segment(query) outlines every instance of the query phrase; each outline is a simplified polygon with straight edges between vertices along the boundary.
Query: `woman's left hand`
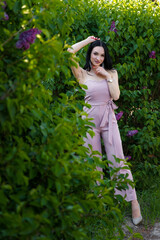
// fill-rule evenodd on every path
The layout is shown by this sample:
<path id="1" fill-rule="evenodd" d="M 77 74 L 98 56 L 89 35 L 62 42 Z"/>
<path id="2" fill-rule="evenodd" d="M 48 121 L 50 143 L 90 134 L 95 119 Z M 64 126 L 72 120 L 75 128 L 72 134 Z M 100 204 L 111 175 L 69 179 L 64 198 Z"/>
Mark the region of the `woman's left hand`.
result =
<path id="1" fill-rule="evenodd" d="M 98 75 L 102 75 L 101 76 L 106 78 L 109 79 L 111 78 L 111 76 L 103 67 L 99 66 L 97 67 L 92 67 L 95 69 L 95 73 Z"/>

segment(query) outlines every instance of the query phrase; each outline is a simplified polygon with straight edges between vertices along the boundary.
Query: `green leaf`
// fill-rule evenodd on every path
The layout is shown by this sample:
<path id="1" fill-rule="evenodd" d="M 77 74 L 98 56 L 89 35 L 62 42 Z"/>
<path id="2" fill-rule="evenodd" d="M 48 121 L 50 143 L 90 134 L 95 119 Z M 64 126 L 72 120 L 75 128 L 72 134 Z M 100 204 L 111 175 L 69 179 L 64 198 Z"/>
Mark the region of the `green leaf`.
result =
<path id="1" fill-rule="evenodd" d="M 144 239 L 142 235 L 139 233 L 134 233 L 133 236 L 134 238 L 143 239 Z"/>
<path id="2" fill-rule="evenodd" d="M 15 101 L 9 98 L 7 98 L 7 110 L 8 108 L 9 115 L 12 121 L 14 120 L 16 113 L 16 106 Z"/>

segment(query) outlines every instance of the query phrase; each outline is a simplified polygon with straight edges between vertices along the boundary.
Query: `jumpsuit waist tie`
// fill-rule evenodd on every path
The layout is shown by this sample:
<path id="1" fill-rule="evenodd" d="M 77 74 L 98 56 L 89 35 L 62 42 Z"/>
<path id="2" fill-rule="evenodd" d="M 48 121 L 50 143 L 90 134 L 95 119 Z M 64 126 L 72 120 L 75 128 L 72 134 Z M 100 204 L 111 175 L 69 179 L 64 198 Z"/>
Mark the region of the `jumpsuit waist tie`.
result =
<path id="1" fill-rule="evenodd" d="M 105 127 L 106 124 L 108 124 L 108 129 L 109 127 L 108 131 L 109 131 L 108 133 L 109 143 L 112 144 L 112 122 L 113 110 L 118 108 L 115 103 L 111 100 L 109 100 L 106 105 L 106 108 L 101 122 L 100 127 Z"/>
<path id="2" fill-rule="evenodd" d="M 106 107 L 103 115 L 102 120 L 100 124 L 100 126 L 101 128 L 106 126 L 108 123 L 108 131 L 109 131 L 108 133 L 109 143 L 112 144 L 112 118 L 113 110 L 117 109 L 119 107 L 111 100 L 106 101 L 108 102 L 94 103 L 92 104 L 89 100 L 88 103 L 93 106 L 96 105 L 106 105 Z"/>

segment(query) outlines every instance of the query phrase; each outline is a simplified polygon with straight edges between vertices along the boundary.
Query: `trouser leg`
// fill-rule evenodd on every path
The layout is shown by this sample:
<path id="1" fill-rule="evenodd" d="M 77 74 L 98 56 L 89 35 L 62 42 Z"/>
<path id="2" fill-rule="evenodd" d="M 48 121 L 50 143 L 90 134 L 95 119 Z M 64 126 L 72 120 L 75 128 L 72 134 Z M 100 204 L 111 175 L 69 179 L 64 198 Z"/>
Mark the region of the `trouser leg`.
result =
<path id="1" fill-rule="evenodd" d="M 91 137 L 87 132 L 87 138 L 83 139 L 85 140 L 85 142 L 84 146 L 88 148 L 89 148 L 89 143 L 92 147 L 92 150 L 95 151 L 97 151 L 101 154 L 99 155 L 95 155 L 101 158 L 102 157 L 101 155 L 102 151 L 101 148 L 101 144 L 100 131 L 97 129 L 93 129 L 93 130 L 95 134 L 95 136 Z M 101 168 L 97 166 L 96 168 L 98 171 L 102 171 L 102 168 Z M 103 179 L 103 175 L 101 175 L 101 179 Z"/>
<path id="2" fill-rule="evenodd" d="M 119 162 L 121 163 L 115 161 L 115 159 L 113 155 L 115 155 L 117 158 L 124 159 L 122 144 L 118 127 L 117 123 L 113 123 L 112 130 L 112 144 L 109 143 L 108 138 L 108 131 L 102 131 L 102 135 L 104 143 L 105 149 L 107 156 L 108 160 L 112 162 L 113 165 L 109 165 L 112 167 L 117 167 L 115 168 L 123 167 L 125 166 L 124 161 Z M 135 188 L 132 188 L 128 183 L 128 189 L 124 190 L 121 190 L 115 189 L 115 195 L 120 195 L 124 197 L 126 201 L 130 201 L 138 199 L 137 198 Z M 128 174 L 128 176 L 127 178 L 133 182 L 133 179 L 131 171 L 128 169 L 120 169 L 120 171 L 116 174 Z M 126 198 L 125 196 L 126 194 Z"/>

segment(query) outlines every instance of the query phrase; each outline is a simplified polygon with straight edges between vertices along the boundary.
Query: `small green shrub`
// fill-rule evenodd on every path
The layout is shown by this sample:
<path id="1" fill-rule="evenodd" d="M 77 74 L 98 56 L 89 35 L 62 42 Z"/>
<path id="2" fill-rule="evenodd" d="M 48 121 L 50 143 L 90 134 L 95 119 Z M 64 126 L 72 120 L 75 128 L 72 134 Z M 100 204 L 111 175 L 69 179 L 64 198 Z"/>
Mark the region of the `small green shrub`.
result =
<path id="1" fill-rule="evenodd" d="M 69 55 L 67 51 L 66 34 L 69 35 L 71 25 L 76 18 L 73 19 L 77 6 L 84 11 L 83 2 L 76 0 L 69 5 L 67 1 L 50 1 L 46 2 L 28 1 L 8 1 L 5 9 L 1 9 L 2 13 L 7 12 L 9 19 L 5 20 L 1 19 L 2 23 L 1 28 L 1 73 L 0 94 L 1 98 L 0 107 L 0 120 L 1 128 L 0 153 L 1 157 L 0 166 L 0 239 L 57 239 L 92 239 L 87 230 L 91 215 L 101 216 L 104 222 L 108 222 L 107 231 L 110 236 L 114 236 L 116 224 L 121 218 L 121 212 L 118 208 L 118 203 L 114 196 L 115 180 L 101 180 L 101 187 L 97 186 L 96 182 L 100 177 L 100 173 L 95 170 L 96 166 L 105 166 L 107 162 L 102 162 L 99 158 L 88 155 L 87 150 L 83 145 L 89 119 L 83 120 L 82 115 L 83 104 L 81 99 L 84 93 L 75 83 L 70 71 L 70 67 L 68 63 Z M 24 42 L 24 49 L 17 49 L 17 42 L 22 40 L 21 32 L 35 28 L 42 30 L 35 37 L 35 43 L 29 34 L 28 43 Z M 119 181 L 119 186 L 126 187 L 126 178 Z"/>

